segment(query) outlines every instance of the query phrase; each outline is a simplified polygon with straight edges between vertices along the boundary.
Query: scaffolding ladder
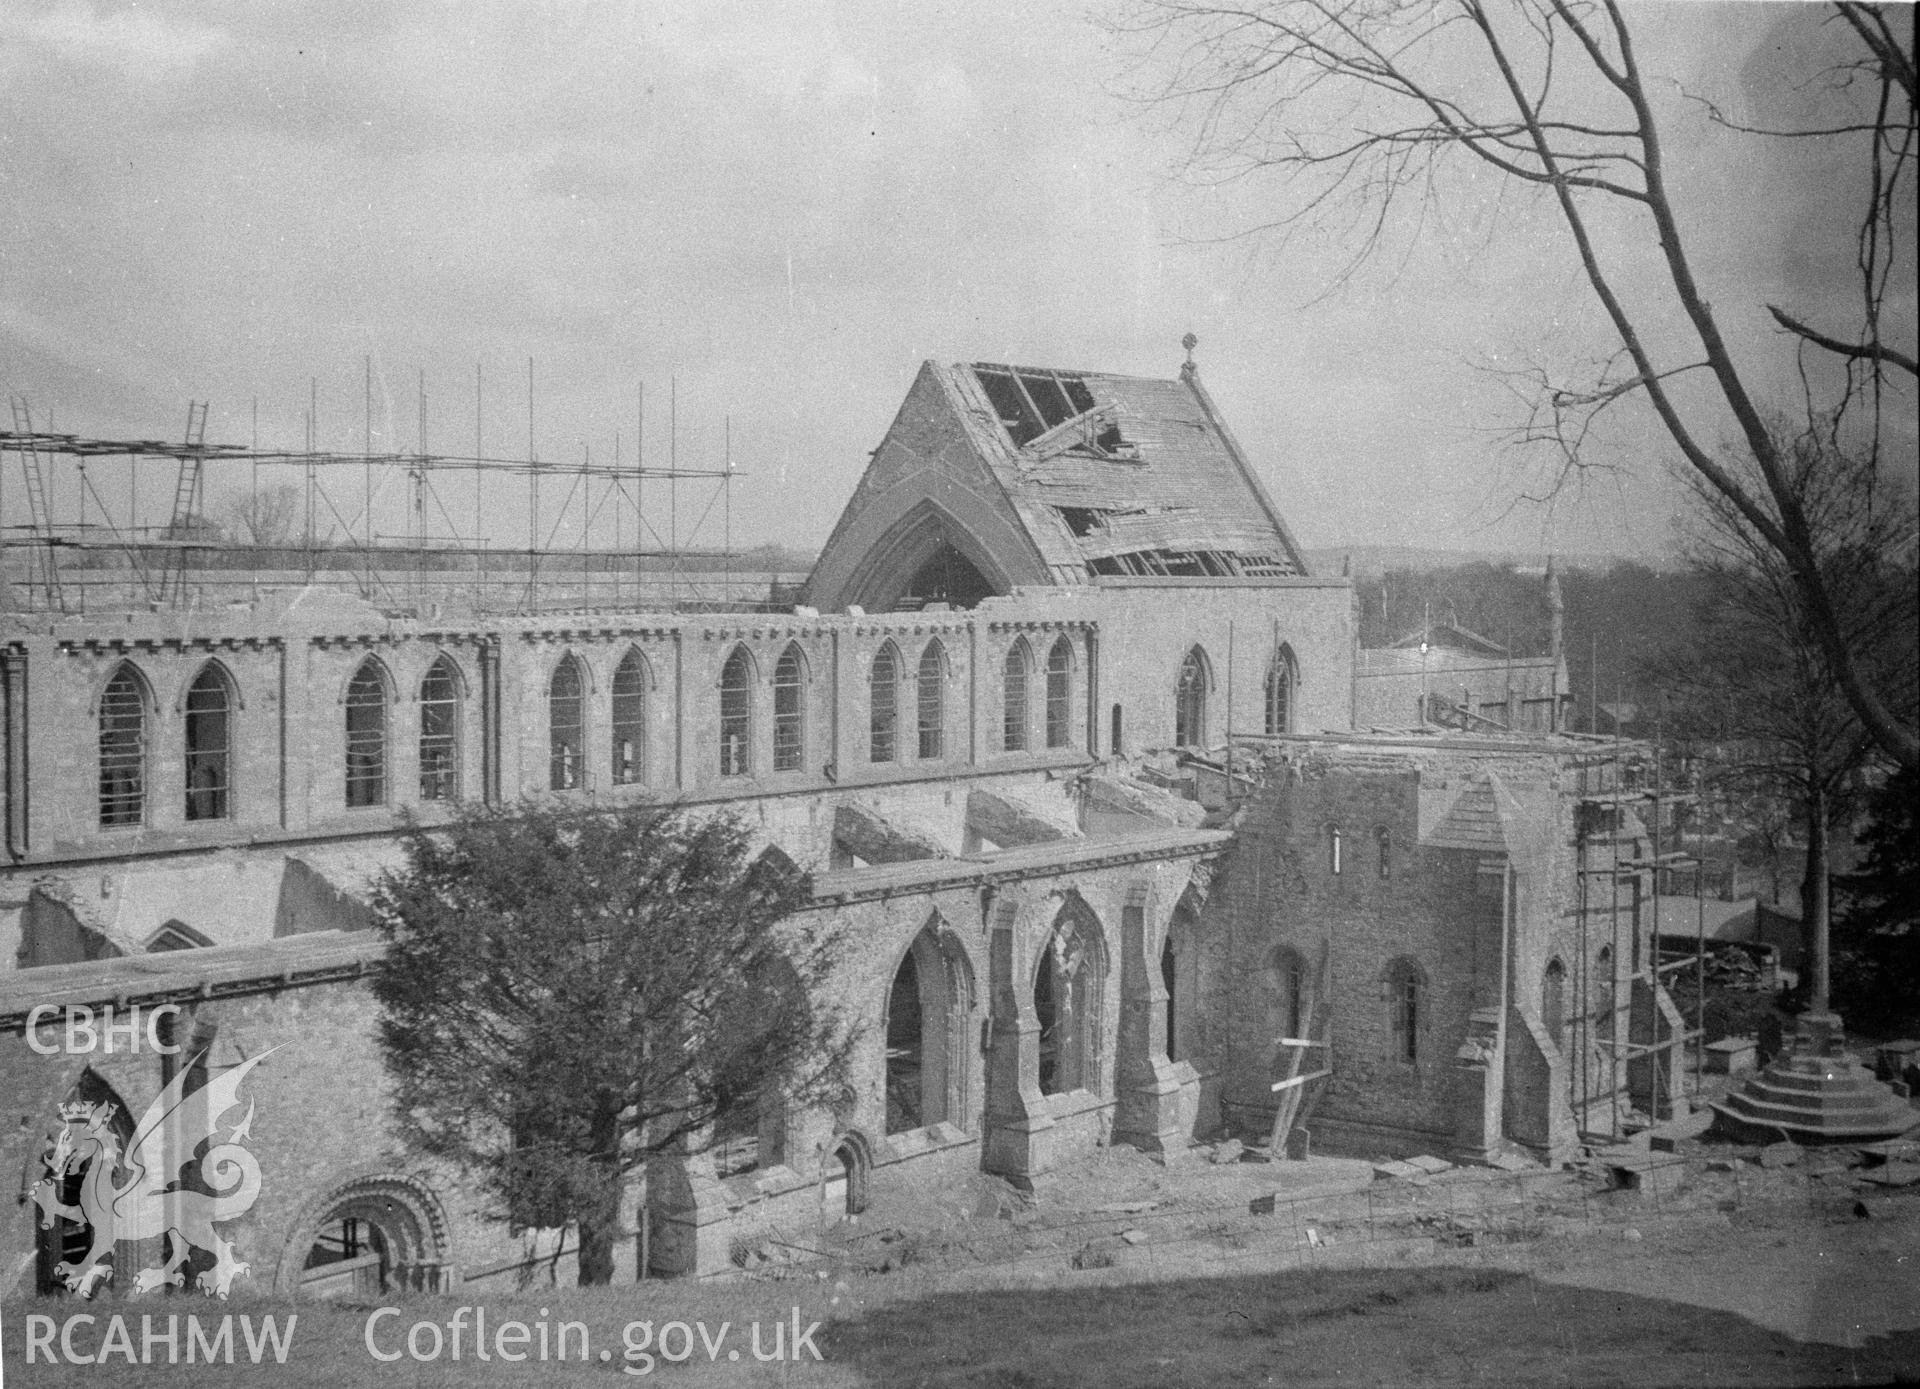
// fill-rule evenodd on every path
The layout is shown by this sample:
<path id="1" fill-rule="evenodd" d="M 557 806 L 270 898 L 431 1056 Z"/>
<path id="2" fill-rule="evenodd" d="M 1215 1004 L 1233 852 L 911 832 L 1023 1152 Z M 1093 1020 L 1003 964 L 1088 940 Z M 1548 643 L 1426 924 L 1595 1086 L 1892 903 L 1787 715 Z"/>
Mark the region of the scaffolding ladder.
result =
<path id="1" fill-rule="evenodd" d="M 25 396 L 9 397 L 17 439 L 15 445 L 21 456 L 30 513 L 29 529 L 35 541 L 35 553 L 29 563 L 30 585 L 35 571 L 50 607 L 59 609 L 63 606 L 46 480 L 32 425 L 30 407 Z"/>
<path id="2" fill-rule="evenodd" d="M 180 457 L 171 519 L 165 538 L 177 542 L 189 539 L 193 529 L 203 523 L 199 513 L 203 486 L 204 436 L 208 407 L 207 402 L 189 402 L 184 450 Z M 162 601 L 178 601 L 185 596 L 190 551 L 184 543 L 172 548 L 163 568 L 159 596 Z"/>

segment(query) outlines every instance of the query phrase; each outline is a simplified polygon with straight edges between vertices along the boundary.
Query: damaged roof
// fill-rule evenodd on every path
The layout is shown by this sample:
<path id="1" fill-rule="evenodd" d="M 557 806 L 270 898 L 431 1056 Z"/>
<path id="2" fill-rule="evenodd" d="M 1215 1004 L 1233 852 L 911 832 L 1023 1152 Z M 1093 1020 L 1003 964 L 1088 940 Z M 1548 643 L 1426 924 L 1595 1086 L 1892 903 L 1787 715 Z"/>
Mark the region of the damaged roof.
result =
<path id="1" fill-rule="evenodd" d="M 1158 577 L 1276 577 L 1308 574 L 1302 553 L 1189 365 L 1173 380 L 973 362 L 937 368 L 980 457 L 997 479 L 1051 568 L 1064 575 Z"/>

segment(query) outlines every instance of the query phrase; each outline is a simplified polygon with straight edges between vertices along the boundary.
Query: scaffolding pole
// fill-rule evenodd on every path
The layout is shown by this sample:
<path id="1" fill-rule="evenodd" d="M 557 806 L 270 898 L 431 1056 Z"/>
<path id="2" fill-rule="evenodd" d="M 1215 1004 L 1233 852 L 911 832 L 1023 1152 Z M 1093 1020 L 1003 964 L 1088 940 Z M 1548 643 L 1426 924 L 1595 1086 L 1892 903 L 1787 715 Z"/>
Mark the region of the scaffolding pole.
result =
<path id="1" fill-rule="evenodd" d="M 639 388 L 639 429 L 632 467 L 618 448 L 612 464 L 596 463 L 586 445 L 573 484 L 583 491 L 581 532 L 557 551 L 541 543 L 538 512 L 540 475 L 533 359 L 529 359 L 528 444 L 525 458 L 491 457 L 484 447 L 484 366 L 476 362 L 473 451 L 469 454 L 432 452 L 424 369 L 417 376 L 418 447 L 410 452 L 374 451 L 371 357 L 363 361 L 363 449 L 349 454 L 320 448 L 317 377 L 311 377 L 299 449 L 260 446 L 256 398 L 252 440 L 245 446 L 210 443 L 205 438 L 208 404 L 191 402 L 186 436 L 178 441 L 105 438 L 55 432 L 19 394 L 12 397 L 13 429 L 0 431 L 0 458 L 17 453 L 26 487 L 4 499 L 27 514 L 24 525 L 0 514 L 0 539 L 27 578 L 18 591 L 29 607 L 84 611 L 89 602 L 180 605 L 203 585 L 230 583 L 255 596 L 279 557 L 305 585 L 352 574 L 368 599 L 397 592 L 414 605 L 434 597 L 436 572 L 459 557 L 470 580 L 448 570 L 444 582 L 480 607 L 516 604 L 512 586 L 522 565 L 500 565 L 484 526 L 487 475 L 526 476 L 529 508 L 522 609 L 554 601 L 544 580 L 548 568 L 566 573 L 579 587 L 558 600 L 567 606 L 594 606 L 603 587 L 613 589 L 616 607 L 628 600 L 623 575 L 632 566 L 632 602 L 659 602 L 735 606 L 737 581 L 732 515 L 732 485 L 745 476 L 731 452 L 731 416 L 725 421 L 726 451 L 719 467 L 679 468 L 673 439 L 668 468 L 648 468 L 644 456 L 644 384 Z M 299 499 L 295 534 L 284 538 L 250 532 L 232 540 L 208 534 L 203 513 L 222 466 L 246 469 L 236 485 L 257 511 L 264 488 L 291 473 Z M 721 542 L 681 546 L 676 493 L 681 480 L 713 481 Z M 406 520 L 398 547 L 379 532 L 376 509 L 385 477 L 404 469 Z M 172 471 L 171 512 L 150 524 L 142 512 L 141 473 L 161 466 Z M 472 532 L 467 536 L 441 500 L 436 478 L 472 475 Z M 666 544 L 644 511 L 647 476 L 668 479 Z M 100 457 L 127 466 L 127 488 L 110 503 L 87 468 Z M 69 467 L 75 480 L 79 518 L 61 523 L 52 507 L 58 480 Z M 596 548 L 598 511 L 614 508 L 614 550 Z M 62 552 L 118 551 L 126 563 L 62 562 Z M 343 506 L 327 479 L 351 468 L 358 496 Z M 696 568 L 719 581 L 684 593 L 685 577 Z M 444 514 L 444 540 L 427 512 L 436 503 Z M 633 541 L 627 544 L 625 511 L 634 510 Z M 665 582 L 650 586 L 650 569 Z"/>

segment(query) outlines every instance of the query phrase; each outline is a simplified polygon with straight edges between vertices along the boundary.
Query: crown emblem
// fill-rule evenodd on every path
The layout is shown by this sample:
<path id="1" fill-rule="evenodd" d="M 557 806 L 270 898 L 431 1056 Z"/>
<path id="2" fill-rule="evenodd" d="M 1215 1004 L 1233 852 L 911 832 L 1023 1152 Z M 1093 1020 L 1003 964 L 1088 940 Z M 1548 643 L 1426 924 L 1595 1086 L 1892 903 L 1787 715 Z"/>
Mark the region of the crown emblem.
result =
<path id="1" fill-rule="evenodd" d="M 110 1118 L 116 1107 L 110 1104 L 100 1105 L 86 1101 L 60 1103 L 58 1112 L 61 1121 L 68 1123 L 92 1123 Z"/>

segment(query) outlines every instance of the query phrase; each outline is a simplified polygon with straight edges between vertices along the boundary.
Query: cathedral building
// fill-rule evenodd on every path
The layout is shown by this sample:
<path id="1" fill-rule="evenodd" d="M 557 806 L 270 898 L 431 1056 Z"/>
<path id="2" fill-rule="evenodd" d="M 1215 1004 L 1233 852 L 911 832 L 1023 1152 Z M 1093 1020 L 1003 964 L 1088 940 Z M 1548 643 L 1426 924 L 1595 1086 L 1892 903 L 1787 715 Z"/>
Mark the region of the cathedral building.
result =
<path id="1" fill-rule="evenodd" d="M 383 955 L 365 900 L 410 817 L 430 822 L 461 802 L 595 806 L 654 801 L 735 811 L 812 877 L 810 906 L 853 941 L 833 985 L 836 1005 L 866 1025 L 843 1101 L 816 1113 L 763 1094 L 758 1122 L 635 1178 L 623 1275 L 723 1273 L 743 1232 L 857 1210 L 888 1182 L 988 1171 L 1021 1183 L 1075 1153 L 1124 1142 L 1172 1163 L 1227 1132 L 1265 1141 L 1289 1079 L 1303 1092 L 1296 1125 L 1323 1151 L 1557 1162 L 1585 1129 L 1677 1103 L 1680 1018 L 1657 984 L 1646 869 L 1653 837 L 1618 749 L 1558 732 L 1563 675 L 1549 673 L 1537 718 L 1428 720 L 1419 704 L 1396 730 L 1354 720 L 1360 663 L 1349 580 L 1315 574 L 1189 362 L 1174 379 L 931 361 L 918 374 L 795 604 L 779 612 L 389 610 L 318 587 L 272 592 L 224 607 L 0 616 L 6 854 L 0 916 L 0 1080 L 6 1169 L 34 1183 L 63 1101 L 111 1101 L 122 1124 L 172 1079 L 172 1058 L 129 1047 L 45 1051 L 70 1017 L 169 1005 L 172 1033 L 214 1076 L 251 1063 L 261 1195 L 227 1230 L 257 1283 L 289 1294 L 508 1285 L 567 1238 L 492 1223 L 458 1178 L 409 1153 L 391 1134 L 369 979 Z M 32 1204 L 0 1217 L 0 1287 L 49 1290 L 70 1229 L 41 1229 Z"/>

